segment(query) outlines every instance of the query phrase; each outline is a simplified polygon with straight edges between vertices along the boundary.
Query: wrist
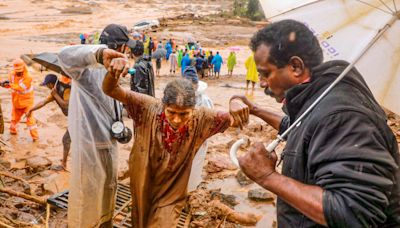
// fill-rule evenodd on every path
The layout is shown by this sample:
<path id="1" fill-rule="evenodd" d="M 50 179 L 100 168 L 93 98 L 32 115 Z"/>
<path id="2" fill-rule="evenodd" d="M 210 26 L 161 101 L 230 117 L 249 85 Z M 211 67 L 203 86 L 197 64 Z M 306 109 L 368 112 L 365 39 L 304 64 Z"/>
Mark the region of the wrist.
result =
<path id="1" fill-rule="evenodd" d="M 267 175 L 264 175 L 258 178 L 255 182 L 261 186 L 269 190 L 272 188 L 275 182 L 274 180 L 277 178 L 279 178 L 280 174 L 274 170 L 273 171 L 269 171 L 271 172 Z"/>
<path id="2" fill-rule="evenodd" d="M 257 115 L 256 114 L 258 110 L 258 107 L 254 105 L 251 107 L 249 107 L 249 113 L 253 115 Z"/>
<path id="3" fill-rule="evenodd" d="M 99 48 L 96 52 L 96 60 L 98 63 L 103 65 L 103 56 L 104 50 L 107 48 Z"/>

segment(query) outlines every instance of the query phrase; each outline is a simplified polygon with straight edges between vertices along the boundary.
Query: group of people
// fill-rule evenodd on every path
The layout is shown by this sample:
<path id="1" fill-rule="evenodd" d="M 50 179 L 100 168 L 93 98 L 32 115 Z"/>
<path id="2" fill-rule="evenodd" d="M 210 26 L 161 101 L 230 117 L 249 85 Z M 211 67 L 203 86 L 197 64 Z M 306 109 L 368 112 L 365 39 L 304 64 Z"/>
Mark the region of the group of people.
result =
<path id="1" fill-rule="evenodd" d="M 129 161 L 130 183 L 132 198 L 132 227 L 176 227 L 180 212 L 184 208 L 192 164 L 208 138 L 231 127 L 243 127 L 248 123 L 250 115 L 258 116 L 281 133 L 292 124 L 349 64 L 343 60 L 323 62 L 322 50 L 316 36 L 303 24 L 293 20 L 284 20 L 269 24 L 254 35 L 250 43 L 254 54 L 245 66 L 256 68 L 260 78 L 260 86 L 265 89 L 265 93 L 283 104 L 284 115 L 270 108 L 261 108 L 241 95 L 230 97 L 228 111 L 214 111 L 208 98 L 199 96 L 196 92 L 200 87 L 198 71 L 192 60 L 186 61 L 182 73 L 185 79 L 177 78 L 166 85 L 161 100 L 154 97 L 154 87 L 146 90 L 125 89 L 119 83 L 120 77 L 125 77 L 132 70 L 126 54 L 129 50 L 142 49 L 141 43 L 130 39 L 126 26 L 110 25 L 105 28 L 100 37 L 101 45 L 81 45 L 64 47 L 59 54 L 59 61 L 62 69 L 72 81 L 69 102 L 68 128 L 71 139 L 72 166 L 68 207 L 68 227 L 111 227 L 117 186 L 118 154 L 117 140 L 113 133 L 116 120 L 116 103 L 122 103 L 133 121 L 134 139 Z M 244 173 L 262 187 L 278 195 L 277 209 L 278 227 L 400 227 L 400 157 L 396 139 L 388 126 L 385 113 L 376 101 L 359 72 L 354 67 L 346 76 L 286 138 L 287 143 L 281 157 L 283 162 L 282 173 L 276 172 L 277 156 L 274 152 L 268 156 L 263 143 L 254 143 L 246 154 L 239 158 L 239 164 Z M 10 87 L 16 95 L 29 94 L 31 79 L 10 78 Z M 16 106 L 16 112 L 28 113 L 28 106 Z M 24 70 L 15 62 L 15 73 L 23 74 Z M 133 76 L 133 86 L 137 85 L 135 76 L 140 77 L 137 69 Z M 135 65 L 145 66 L 138 57 Z"/>

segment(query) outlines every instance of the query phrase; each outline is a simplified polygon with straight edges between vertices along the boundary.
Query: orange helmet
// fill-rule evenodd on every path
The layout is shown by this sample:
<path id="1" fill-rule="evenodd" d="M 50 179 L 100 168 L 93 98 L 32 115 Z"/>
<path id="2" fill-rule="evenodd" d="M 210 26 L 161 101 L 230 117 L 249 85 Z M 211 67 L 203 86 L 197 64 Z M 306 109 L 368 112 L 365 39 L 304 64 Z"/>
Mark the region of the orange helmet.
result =
<path id="1" fill-rule="evenodd" d="M 14 60 L 13 63 L 13 67 L 15 72 L 23 72 L 25 69 L 26 65 L 24 61 L 22 59 L 18 58 Z"/>

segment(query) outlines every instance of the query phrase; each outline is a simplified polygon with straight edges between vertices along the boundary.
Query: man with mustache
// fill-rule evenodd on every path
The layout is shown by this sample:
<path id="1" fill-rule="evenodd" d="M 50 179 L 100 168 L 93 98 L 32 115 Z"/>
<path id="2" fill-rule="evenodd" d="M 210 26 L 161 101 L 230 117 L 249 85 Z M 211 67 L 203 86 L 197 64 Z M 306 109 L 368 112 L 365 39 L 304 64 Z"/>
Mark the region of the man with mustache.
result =
<path id="1" fill-rule="evenodd" d="M 276 172 L 277 156 L 274 151 L 269 157 L 263 144 L 257 142 L 245 156 L 239 158 L 239 163 L 244 173 L 261 186 L 278 195 L 277 210 L 278 227 L 400 227 L 400 173 L 399 168 L 400 158 L 396 139 L 387 124 L 386 114 L 376 101 L 360 73 L 354 67 L 346 75 L 286 137 L 287 142 L 281 157 L 283 164 L 281 174 Z M 302 23 L 290 19 L 270 24 L 255 34 L 251 41 L 251 48 L 255 53 L 254 57 L 260 77 L 260 85 L 265 89 L 265 93 L 275 98 L 277 102 L 282 103 L 285 115 L 268 110 L 259 108 L 244 97 L 240 97 L 249 107 L 250 113 L 261 118 L 281 133 L 285 131 L 325 90 L 344 70 L 349 64 L 344 61 L 338 60 L 323 62 L 323 53 L 318 41 L 311 31 Z"/>

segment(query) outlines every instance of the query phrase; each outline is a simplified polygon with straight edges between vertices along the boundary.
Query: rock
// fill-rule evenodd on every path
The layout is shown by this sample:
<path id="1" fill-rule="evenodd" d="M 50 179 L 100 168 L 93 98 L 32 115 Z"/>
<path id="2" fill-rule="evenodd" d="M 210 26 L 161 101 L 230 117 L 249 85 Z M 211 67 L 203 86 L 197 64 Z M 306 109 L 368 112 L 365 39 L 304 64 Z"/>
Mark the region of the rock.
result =
<path id="1" fill-rule="evenodd" d="M 43 189 L 44 189 L 46 193 L 50 194 L 54 194 L 62 191 L 68 188 L 68 182 L 65 180 L 68 180 L 64 172 L 59 174 L 55 173 L 53 174 L 48 177 L 43 185 Z"/>
<path id="2" fill-rule="evenodd" d="M 2 159 L 0 159 L 0 165 L 7 169 L 10 169 L 11 167 L 11 163 L 12 165 L 11 161 Z"/>
<path id="3" fill-rule="evenodd" d="M 214 173 L 219 172 L 225 169 L 232 170 L 238 169 L 237 168 L 237 167 L 231 163 L 228 157 L 227 156 L 217 155 L 216 156 L 209 158 L 208 163 L 206 167 L 206 171 L 209 173 Z"/>
<path id="4" fill-rule="evenodd" d="M 240 185 L 243 186 L 249 185 L 253 183 L 255 183 L 250 179 L 240 170 L 236 175 L 236 178 Z"/>
<path id="5" fill-rule="evenodd" d="M 213 201 L 215 199 L 220 201 L 228 206 L 232 208 L 238 204 L 240 203 L 236 200 L 236 196 L 227 194 L 224 194 L 219 191 L 211 191 L 211 197 Z"/>
<path id="6" fill-rule="evenodd" d="M 261 188 L 256 188 L 258 189 L 253 189 L 248 192 L 248 198 L 255 201 L 270 201 L 274 200 L 274 196 L 270 192 L 266 190 Z"/>
<path id="7" fill-rule="evenodd" d="M 27 223 L 34 224 L 38 224 L 38 222 L 34 215 L 32 215 L 32 214 L 19 211 L 17 215 L 17 220 L 20 221 Z"/>
<path id="8" fill-rule="evenodd" d="M 400 131 L 398 131 L 397 130 L 396 135 L 400 137 Z"/>
<path id="9" fill-rule="evenodd" d="M 48 168 L 52 163 L 50 160 L 44 157 L 36 156 L 29 158 L 26 161 L 26 165 L 29 170 L 33 172 L 39 172 L 44 170 Z"/>

